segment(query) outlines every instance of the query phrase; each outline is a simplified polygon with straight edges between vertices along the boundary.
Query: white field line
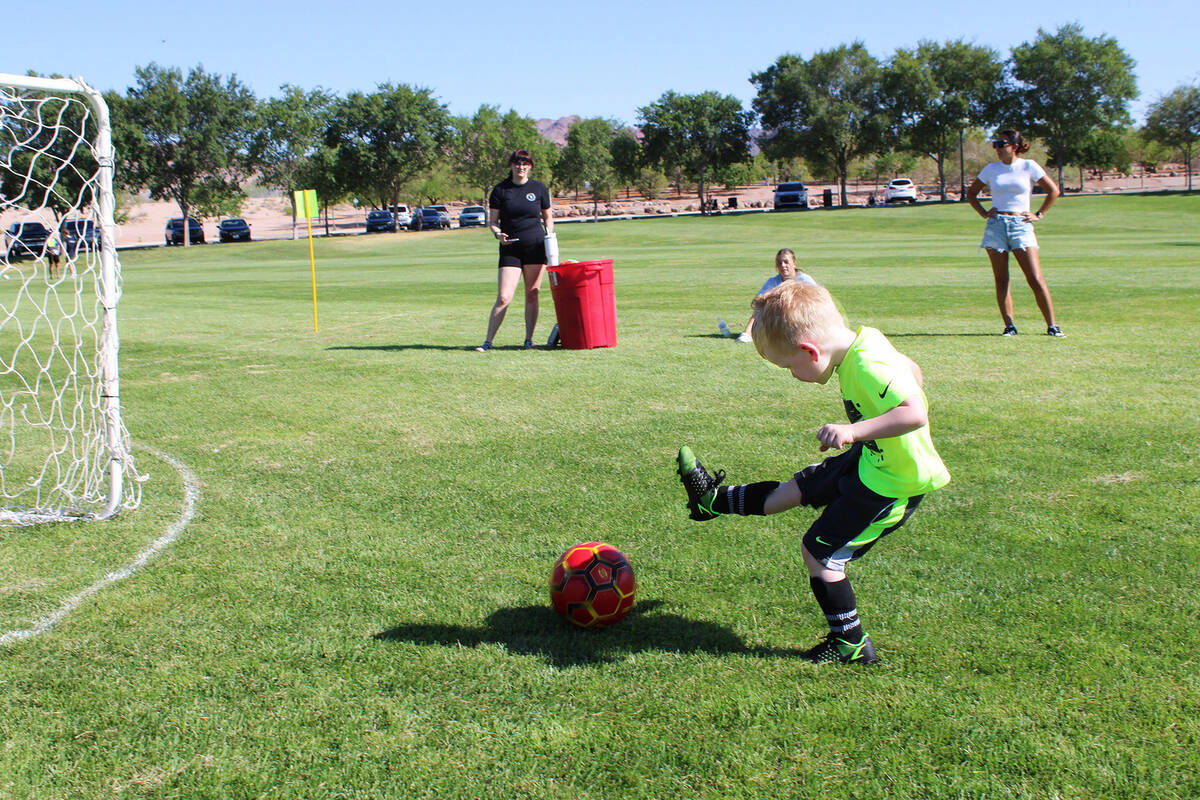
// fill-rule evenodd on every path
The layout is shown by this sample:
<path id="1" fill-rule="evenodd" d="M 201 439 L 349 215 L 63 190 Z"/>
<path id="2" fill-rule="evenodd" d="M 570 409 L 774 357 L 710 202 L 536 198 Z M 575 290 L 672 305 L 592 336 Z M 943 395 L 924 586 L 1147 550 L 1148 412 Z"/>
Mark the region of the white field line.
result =
<path id="1" fill-rule="evenodd" d="M 170 525 L 164 534 L 155 540 L 128 565 L 107 574 L 89 586 L 63 601 L 57 610 L 36 622 L 31 628 L 9 631 L 0 634 L 0 647 L 37 636 L 50 630 L 81 605 L 84 600 L 112 584 L 127 578 L 159 556 L 171 543 L 175 541 L 194 517 L 200 497 L 199 481 L 191 469 L 175 458 L 152 447 L 142 447 L 154 456 L 168 462 L 179 472 L 184 484 L 184 498 L 179 517 Z"/>

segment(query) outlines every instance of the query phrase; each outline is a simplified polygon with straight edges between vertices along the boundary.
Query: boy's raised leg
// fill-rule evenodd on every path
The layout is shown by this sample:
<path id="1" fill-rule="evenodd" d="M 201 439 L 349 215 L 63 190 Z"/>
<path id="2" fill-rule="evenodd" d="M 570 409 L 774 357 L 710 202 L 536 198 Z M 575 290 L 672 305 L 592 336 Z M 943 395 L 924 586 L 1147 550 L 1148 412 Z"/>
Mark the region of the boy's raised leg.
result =
<path id="1" fill-rule="evenodd" d="M 726 475 L 723 471 L 718 471 L 716 476 L 711 476 L 687 445 L 680 448 L 677 457 L 677 472 L 688 494 L 688 505 L 691 519 L 698 521 L 711 520 L 719 515 L 712 507 L 717 488 Z"/>

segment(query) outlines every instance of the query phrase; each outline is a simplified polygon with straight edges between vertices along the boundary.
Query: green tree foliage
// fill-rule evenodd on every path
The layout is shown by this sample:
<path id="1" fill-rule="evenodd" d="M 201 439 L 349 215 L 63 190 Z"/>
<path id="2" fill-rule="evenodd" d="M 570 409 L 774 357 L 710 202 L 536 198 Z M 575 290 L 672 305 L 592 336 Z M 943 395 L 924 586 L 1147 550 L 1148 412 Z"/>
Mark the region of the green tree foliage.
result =
<path id="1" fill-rule="evenodd" d="M 295 189 L 316 188 L 312 185 L 300 186 L 297 179 L 322 144 L 335 96 L 321 88 L 307 91 L 291 85 L 283 85 L 281 97 L 264 100 L 259 106 L 259 127 L 254 136 L 252 152 L 259 169 L 261 183 L 282 190 L 290 200 Z M 293 238 L 296 238 L 296 214 L 293 208 Z"/>
<path id="2" fill-rule="evenodd" d="M 615 133 L 613 124 L 605 119 L 595 118 L 581 121 L 572 126 L 568 134 L 566 145 L 559 155 L 556 172 L 557 177 L 563 184 L 577 190 L 586 185 L 590 187 L 594 203 L 602 197 L 610 198 L 618 183 L 618 178 L 613 166 L 611 148 Z"/>
<path id="3" fill-rule="evenodd" d="M 612 162 L 612 166 L 619 184 L 625 187 L 628 193 L 629 187 L 636 183 L 643 167 L 643 154 L 641 144 L 634 130 L 624 127 L 611 138 L 610 151 Z"/>
<path id="4" fill-rule="evenodd" d="M 82 95 L 57 96 L 34 90 L 13 91 L 13 103 L 0 96 L 0 102 L 10 107 L 12 115 L 0 118 L 0 211 L 14 206 L 26 209 L 47 208 L 59 219 L 74 207 L 89 200 L 84 194 L 87 177 L 95 173 L 97 166 L 93 151 L 87 144 L 95 136 L 96 128 L 89 103 Z"/>
<path id="5" fill-rule="evenodd" d="M 759 89 L 754 105 L 769 133 L 762 142 L 764 152 L 772 159 L 801 157 L 817 168 L 827 164 L 836 176 L 841 188 L 841 204 L 846 205 L 846 181 L 851 162 L 856 158 L 885 150 L 889 121 L 881 93 L 882 70 L 878 62 L 860 42 L 817 53 L 809 61 L 792 54 L 783 55 L 765 71 L 752 75 L 751 82 Z"/>
<path id="6" fill-rule="evenodd" d="M 1025 132 L 1045 140 L 1051 158 L 1058 167 L 1058 177 L 1061 184 L 1063 165 L 1077 162 L 1081 148 L 1093 130 L 1099 128 L 1111 131 L 1129 122 L 1128 103 L 1137 96 L 1134 62 L 1112 37 L 1086 38 L 1079 24 L 1066 24 L 1052 34 L 1040 29 L 1036 40 L 1012 48 L 1010 70 L 1014 85 L 1014 95 Z"/>
<path id="7" fill-rule="evenodd" d="M 300 163 L 295 176 L 297 186 L 306 189 L 313 189 L 317 192 L 318 202 L 323 211 L 325 231 L 326 236 L 330 234 L 329 219 L 329 207 L 343 201 L 348 194 L 348 190 L 342 182 L 338 167 L 336 150 L 322 143 L 307 157 Z M 293 219 L 297 211 L 293 207 Z"/>
<path id="8" fill-rule="evenodd" d="M 450 116 L 445 106 L 438 102 L 429 89 L 419 89 L 404 85 L 381 84 L 375 93 L 352 92 L 334 106 L 326 133 L 326 144 L 334 149 L 340 185 L 378 208 L 385 208 L 397 202 L 404 185 L 445 157 L 451 142 Z"/>
<path id="9" fill-rule="evenodd" d="M 1105 170 L 1114 170 L 1120 172 L 1128 172 L 1131 165 L 1131 157 L 1126 145 L 1126 129 L 1093 129 L 1084 140 L 1075 147 L 1075 163 L 1079 170 L 1080 189 L 1084 189 L 1086 169 L 1101 173 Z"/>
<path id="10" fill-rule="evenodd" d="M 660 171 L 651 167 L 642 167 L 639 172 L 633 184 L 640 194 L 647 199 L 653 200 L 658 198 L 669 186 L 667 177 Z"/>
<path id="11" fill-rule="evenodd" d="M 184 218 L 195 212 L 202 217 L 237 212 L 244 197 L 241 187 L 252 171 L 252 132 L 257 128 L 255 97 L 234 75 L 222 80 L 221 76 L 204 72 L 199 66 L 191 70 L 185 79 L 179 68 L 165 68 L 153 63 L 136 69 L 136 82 L 114 112 L 114 142 L 122 167 L 116 171 L 123 184 L 133 189 L 147 188 L 152 198 L 176 202 Z M 185 224 L 185 245 L 188 241 L 189 229 Z"/>
<path id="12" fill-rule="evenodd" d="M 1156 140 L 1145 126 L 1141 128 L 1130 128 L 1125 132 L 1123 144 L 1130 156 L 1131 162 L 1140 166 L 1143 174 L 1156 172 L 1161 163 L 1170 160 L 1172 153 L 1172 148 Z"/>
<path id="13" fill-rule="evenodd" d="M 883 92 L 894 122 L 898 148 L 914 154 L 927 156 L 936 163 L 941 201 L 946 201 L 945 161 L 947 157 L 960 147 L 963 131 L 968 127 L 985 123 L 998 103 L 1003 79 L 1003 64 L 994 50 L 957 40 L 942 44 L 924 41 L 914 50 L 898 50 L 883 73 Z"/>
<path id="14" fill-rule="evenodd" d="M 1182 150 L 1187 171 L 1188 191 L 1193 189 L 1191 162 L 1196 143 L 1200 138 L 1200 85 L 1184 85 L 1177 88 L 1154 103 L 1149 110 L 1146 126 L 1147 134 L 1156 141 Z"/>
<path id="15" fill-rule="evenodd" d="M 639 109 L 642 131 L 644 152 L 648 163 L 662 165 L 669 173 L 675 168 L 699 182 L 698 190 L 703 206 L 707 171 L 749 159 L 748 136 L 753 114 L 743 109 L 740 100 L 730 95 L 723 96 L 712 91 L 694 95 L 681 95 L 669 90 L 652 104 Z"/>
<path id="16" fill-rule="evenodd" d="M 454 161 L 465 182 L 478 191 L 480 198 L 486 198 L 492 187 L 508 175 L 508 158 L 515 149 L 526 149 L 534 159 L 539 179 L 548 184 L 552 181 L 557 152 L 555 146 L 540 136 L 534 120 L 520 115 L 511 109 L 501 116 L 497 106 L 483 105 L 471 118 L 459 117 L 454 120 Z"/>

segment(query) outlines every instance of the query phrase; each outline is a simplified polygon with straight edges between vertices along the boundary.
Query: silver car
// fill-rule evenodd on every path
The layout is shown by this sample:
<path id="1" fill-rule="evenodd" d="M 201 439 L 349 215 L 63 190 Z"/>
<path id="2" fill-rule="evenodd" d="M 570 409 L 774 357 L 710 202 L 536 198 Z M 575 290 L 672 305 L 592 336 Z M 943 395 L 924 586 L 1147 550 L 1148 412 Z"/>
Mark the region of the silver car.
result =
<path id="1" fill-rule="evenodd" d="M 487 223 L 487 210 L 481 206 L 468 206 L 463 208 L 459 215 L 458 219 L 460 228 L 464 228 L 478 226 L 485 226 Z"/>

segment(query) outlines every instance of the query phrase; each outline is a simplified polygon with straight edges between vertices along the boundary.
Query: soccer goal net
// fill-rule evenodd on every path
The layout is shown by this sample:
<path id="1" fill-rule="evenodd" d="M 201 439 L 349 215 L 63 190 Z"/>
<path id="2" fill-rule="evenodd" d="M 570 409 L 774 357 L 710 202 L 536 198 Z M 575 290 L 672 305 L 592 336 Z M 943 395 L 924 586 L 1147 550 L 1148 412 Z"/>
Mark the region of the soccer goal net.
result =
<path id="1" fill-rule="evenodd" d="M 120 270 L 115 248 L 112 138 L 108 110 L 102 96 L 79 79 L 50 79 L 0 74 L 0 299 L 0 525 L 106 518 L 140 503 L 140 493 L 119 400 L 117 305 L 121 293 Z"/>

